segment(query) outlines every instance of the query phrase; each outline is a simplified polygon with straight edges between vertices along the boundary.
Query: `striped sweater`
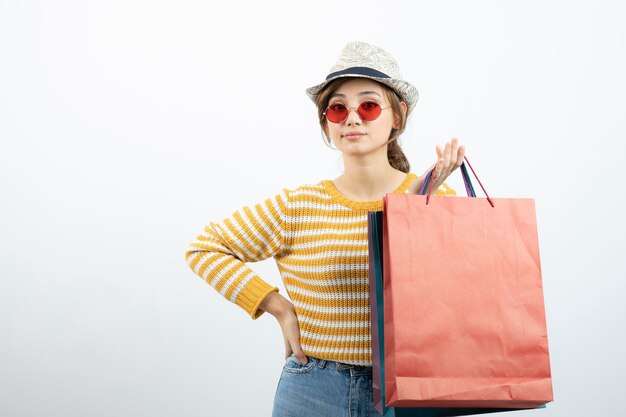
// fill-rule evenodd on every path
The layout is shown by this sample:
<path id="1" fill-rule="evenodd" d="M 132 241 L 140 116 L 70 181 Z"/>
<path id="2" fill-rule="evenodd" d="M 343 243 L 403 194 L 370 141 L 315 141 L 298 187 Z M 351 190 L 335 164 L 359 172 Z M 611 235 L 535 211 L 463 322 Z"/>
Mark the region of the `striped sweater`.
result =
<path id="1" fill-rule="evenodd" d="M 186 259 L 192 270 L 228 299 L 241 307 L 255 319 L 263 313 L 259 306 L 268 293 L 279 290 L 258 277 L 245 263 L 274 257 L 285 287 L 294 306 L 300 325 L 302 349 L 306 355 L 352 364 L 371 366 L 371 353 L 367 221 L 367 212 L 382 210 L 382 200 L 367 202 L 352 201 L 341 194 L 329 179 L 314 185 L 304 185 L 292 190 L 286 189 L 261 203 L 241 209 L 223 221 L 210 223 L 190 245 L 186 253 Z M 394 192 L 405 193 L 416 178 L 415 174 L 408 174 L 405 180 Z M 452 189 L 444 194 L 454 194 Z"/>

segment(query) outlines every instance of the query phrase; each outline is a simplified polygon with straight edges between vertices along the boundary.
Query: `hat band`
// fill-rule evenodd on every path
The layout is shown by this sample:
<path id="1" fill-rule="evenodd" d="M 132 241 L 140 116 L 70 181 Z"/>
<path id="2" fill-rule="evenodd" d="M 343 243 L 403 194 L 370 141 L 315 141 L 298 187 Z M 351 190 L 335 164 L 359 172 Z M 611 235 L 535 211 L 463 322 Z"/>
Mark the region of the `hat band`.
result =
<path id="1" fill-rule="evenodd" d="M 340 76 L 345 75 L 360 75 L 369 77 L 386 78 L 392 78 L 384 73 L 371 68 L 365 67 L 352 67 L 343 70 L 331 73 L 326 77 L 326 80 Z"/>

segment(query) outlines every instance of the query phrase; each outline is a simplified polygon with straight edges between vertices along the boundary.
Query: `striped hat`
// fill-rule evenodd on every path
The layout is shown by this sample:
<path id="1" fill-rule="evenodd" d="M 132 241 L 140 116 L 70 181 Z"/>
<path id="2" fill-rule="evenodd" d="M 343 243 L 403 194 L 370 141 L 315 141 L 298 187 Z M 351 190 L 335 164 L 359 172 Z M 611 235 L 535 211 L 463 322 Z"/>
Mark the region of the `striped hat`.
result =
<path id="1" fill-rule="evenodd" d="M 408 113 L 410 113 L 418 100 L 418 91 L 413 85 L 403 80 L 397 62 L 388 52 L 376 46 L 363 42 L 349 42 L 342 51 L 338 60 L 330 70 L 324 82 L 311 87 L 306 90 L 307 95 L 315 102 L 318 95 L 330 81 L 344 77 L 359 77 L 371 79 L 386 85 L 395 91 L 406 103 L 408 107 Z"/>

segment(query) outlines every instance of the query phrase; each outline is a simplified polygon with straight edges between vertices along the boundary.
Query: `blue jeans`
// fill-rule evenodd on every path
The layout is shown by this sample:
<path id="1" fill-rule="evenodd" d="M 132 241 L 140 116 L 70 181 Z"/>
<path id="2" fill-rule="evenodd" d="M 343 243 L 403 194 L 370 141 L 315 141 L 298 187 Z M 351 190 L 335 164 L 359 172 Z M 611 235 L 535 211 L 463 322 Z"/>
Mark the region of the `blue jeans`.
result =
<path id="1" fill-rule="evenodd" d="M 372 368 L 345 364 L 309 357 L 309 362 L 305 365 L 301 364 L 292 354 L 286 361 L 278 385 L 274 402 L 272 417 L 381 417 L 372 404 Z"/>

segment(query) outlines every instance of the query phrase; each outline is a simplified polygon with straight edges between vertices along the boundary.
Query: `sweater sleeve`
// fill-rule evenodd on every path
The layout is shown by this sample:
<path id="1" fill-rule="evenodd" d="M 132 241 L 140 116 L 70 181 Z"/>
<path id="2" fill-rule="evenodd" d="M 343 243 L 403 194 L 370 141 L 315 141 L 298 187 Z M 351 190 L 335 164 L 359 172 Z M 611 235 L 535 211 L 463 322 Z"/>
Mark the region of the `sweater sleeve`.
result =
<path id="1" fill-rule="evenodd" d="M 258 261 L 278 255 L 283 248 L 284 234 L 284 220 L 287 204 L 287 189 L 280 193 L 258 204 L 241 209 L 222 221 L 209 223 L 189 246 L 186 252 L 186 260 L 192 270 L 227 299 L 243 308 L 254 320 L 264 313 L 259 307 L 266 296 L 279 288 L 267 284 L 244 263 Z"/>

